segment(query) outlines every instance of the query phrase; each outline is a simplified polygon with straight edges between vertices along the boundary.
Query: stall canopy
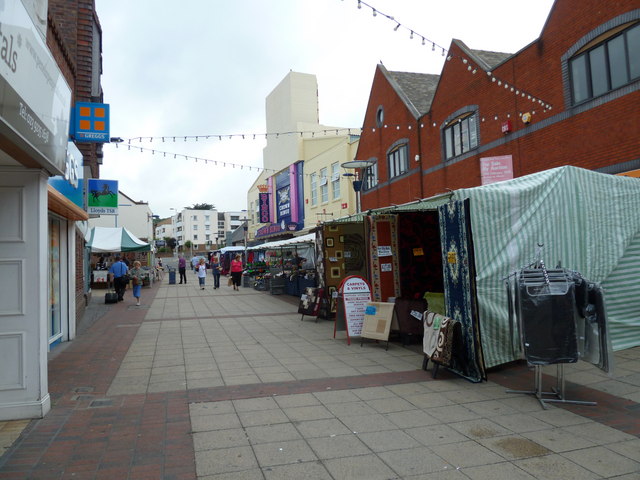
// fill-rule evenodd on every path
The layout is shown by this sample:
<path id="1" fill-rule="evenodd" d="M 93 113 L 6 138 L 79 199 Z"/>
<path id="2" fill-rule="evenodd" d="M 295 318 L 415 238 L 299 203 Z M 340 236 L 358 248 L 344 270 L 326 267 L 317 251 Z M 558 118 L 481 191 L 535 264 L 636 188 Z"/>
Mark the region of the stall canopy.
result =
<path id="1" fill-rule="evenodd" d="M 296 245 L 307 244 L 313 244 L 315 241 L 315 233 L 310 233 L 302 236 L 290 238 L 285 240 L 271 242 L 265 243 L 247 248 L 247 250 L 268 250 L 276 248 L 282 248 Z"/>
<path id="2" fill-rule="evenodd" d="M 535 260 L 537 245 L 542 243 L 542 258 L 548 267 L 561 266 L 577 272 L 590 281 L 600 283 L 604 289 L 606 309 L 614 351 L 640 345 L 640 304 L 637 300 L 640 270 L 640 181 L 635 178 L 609 175 L 569 166 L 553 169 L 494 184 L 454 191 L 455 200 L 469 198 L 475 255 L 477 291 L 485 366 L 490 367 L 513 360 L 509 344 L 507 298 L 504 278 Z"/>
<path id="3" fill-rule="evenodd" d="M 150 244 L 146 243 L 139 239 L 124 227 L 93 227 L 89 232 L 87 240 L 87 246 L 91 249 L 91 253 L 115 252 L 127 252 L 148 251 L 152 250 Z"/>

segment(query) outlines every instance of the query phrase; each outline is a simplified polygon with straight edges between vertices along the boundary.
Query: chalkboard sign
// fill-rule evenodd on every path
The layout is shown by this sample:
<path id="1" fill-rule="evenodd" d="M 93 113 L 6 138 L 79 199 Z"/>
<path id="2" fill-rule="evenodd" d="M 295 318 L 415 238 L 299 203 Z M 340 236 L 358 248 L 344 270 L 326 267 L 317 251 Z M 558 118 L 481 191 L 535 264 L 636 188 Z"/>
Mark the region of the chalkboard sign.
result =
<path id="1" fill-rule="evenodd" d="M 302 314 L 301 320 L 303 319 L 304 315 L 317 317 L 319 312 L 322 295 L 322 289 L 317 288 L 313 287 L 306 287 L 304 292 L 301 296 L 298 309 L 298 313 Z"/>
<path id="2" fill-rule="evenodd" d="M 337 330 L 345 329 L 347 333 L 347 341 L 349 345 L 351 336 L 357 337 L 361 335 L 365 312 L 367 304 L 371 301 L 371 288 L 365 279 L 359 276 L 349 276 L 343 280 L 339 288 L 339 299 L 336 320 L 334 326 L 334 338 Z"/>

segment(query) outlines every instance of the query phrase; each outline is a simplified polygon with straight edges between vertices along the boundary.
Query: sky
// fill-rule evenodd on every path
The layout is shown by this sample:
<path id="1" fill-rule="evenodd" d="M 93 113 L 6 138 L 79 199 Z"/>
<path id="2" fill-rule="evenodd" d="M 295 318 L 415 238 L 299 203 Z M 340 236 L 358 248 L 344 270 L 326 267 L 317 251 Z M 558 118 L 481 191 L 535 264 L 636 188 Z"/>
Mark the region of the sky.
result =
<path id="1" fill-rule="evenodd" d="M 123 144 L 105 144 L 100 178 L 118 180 L 120 190 L 135 201 L 147 202 L 153 214 L 164 218 L 197 203 L 211 203 L 220 211 L 246 210 L 246 193 L 259 174 L 265 145 L 264 134 L 266 130 L 265 99 L 291 70 L 317 76 L 320 124 L 348 128 L 361 128 L 377 63 L 382 62 L 388 70 L 440 74 L 446 57 L 441 54 L 455 37 L 472 49 L 514 53 L 538 38 L 554 1 L 550 0 L 453 0 L 446 2 L 431 0 L 366 0 L 359 9 L 357 0 L 95 0 L 102 31 L 104 102 L 110 105 L 110 136 L 123 138 Z M 186 138 L 210 135 L 209 139 Z"/>

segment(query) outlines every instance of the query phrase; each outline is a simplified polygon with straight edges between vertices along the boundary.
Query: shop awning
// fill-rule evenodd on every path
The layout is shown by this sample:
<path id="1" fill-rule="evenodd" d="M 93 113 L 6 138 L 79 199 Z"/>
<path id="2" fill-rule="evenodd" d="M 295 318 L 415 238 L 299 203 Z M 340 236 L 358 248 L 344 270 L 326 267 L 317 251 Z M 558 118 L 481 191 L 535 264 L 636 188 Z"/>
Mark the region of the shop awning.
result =
<path id="1" fill-rule="evenodd" d="M 271 242 L 253 246 L 246 249 L 249 250 L 268 250 L 276 248 L 281 248 L 298 245 L 305 244 L 311 244 L 315 243 L 315 233 L 310 233 L 308 234 L 279 241 Z"/>
<path id="2" fill-rule="evenodd" d="M 87 239 L 87 246 L 91 249 L 91 253 L 115 252 L 124 252 L 147 251 L 151 250 L 150 244 L 144 242 L 137 237 L 124 227 L 93 227 L 89 232 Z"/>

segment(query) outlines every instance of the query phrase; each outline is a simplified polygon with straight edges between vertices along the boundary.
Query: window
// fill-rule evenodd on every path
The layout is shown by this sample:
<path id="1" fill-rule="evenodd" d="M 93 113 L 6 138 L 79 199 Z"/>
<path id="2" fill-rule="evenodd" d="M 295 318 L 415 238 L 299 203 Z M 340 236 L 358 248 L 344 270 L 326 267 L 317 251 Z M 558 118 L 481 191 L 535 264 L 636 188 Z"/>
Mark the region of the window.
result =
<path id="1" fill-rule="evenodd" d="M 210 217 L 209 215 L 205 215 L 205 222 L 209 222 L 210 218 Z"/>
<path id="2" fill-rule="evenodd" d="M 636 23 L 630 27 L 596 44 L 586 47 L 570 60 L 571 86 L 574 105 L 580 103 L 618 88 L 640 78 L 640 24 Z"/>
<path id="3" fill-rule="evenodd" d="M 197 234 L 193 235 L 194 242 L 196 240 L 198 240 L 198 235 Z"/>
<path id="4" fill-rule="evenodd" d="M 408 171 L 408 148 L 407 144 L 403 144 L 396 147 L 388 153 L 387 157 L 388 161 L 389 171 L 389 179 L 390 179 L 403 174 Z"/>
<path id="5" fill-rule="evenodd" d="M 318 178 L 317 180 L 317 175 L 314 171 L 314 173 L 312 173 L 310 178 L 311 188 L 311 204 L 313 205 L 317 205 L 317 184 Z"/>
<path id="6" fill-rule="evenodd" d="M 340 198 L 340 177 L 339 164 L 340 163 L 336 162 L 331 165 L 331 175 L 332 195 L 332 199 L 335 200 Z"/>
<path id="7" fill-rule="evenodd" d="M 193 225 L 193 230 L 196 231 L 198 230 L 198 225 Z"/>
<path id="8" fill-rule="evenodd" d="M 476 122 L 476 118 L 474 114 L 466 114 L 448 123 L 450 125 L 443 130 L 445 153 L 445 157 L 447 160 L 465 153 L 477 147 L 478 142 Z"/>
<path id="9" fill-rule="evenodd" d="M 377 163 L 365 169 L 363 175 L 364 175 L 363 184 L 363 189 L 368 190 L 376 186 L 378 182 Z"/>
<path id="10" fill-rule="evenodd" d="M 197 215 L 193 215 L 192 218 L 193 221 L 197 221 L 198 220 L 198 216 Z"/>
<path id="11" fill-rule="evenodd" d="M 328 188 L 327 167 L 320 169 L 320 182 L 319 180 L 320 186 L 320 199 L 322 203 L 328 202 Z"/>

